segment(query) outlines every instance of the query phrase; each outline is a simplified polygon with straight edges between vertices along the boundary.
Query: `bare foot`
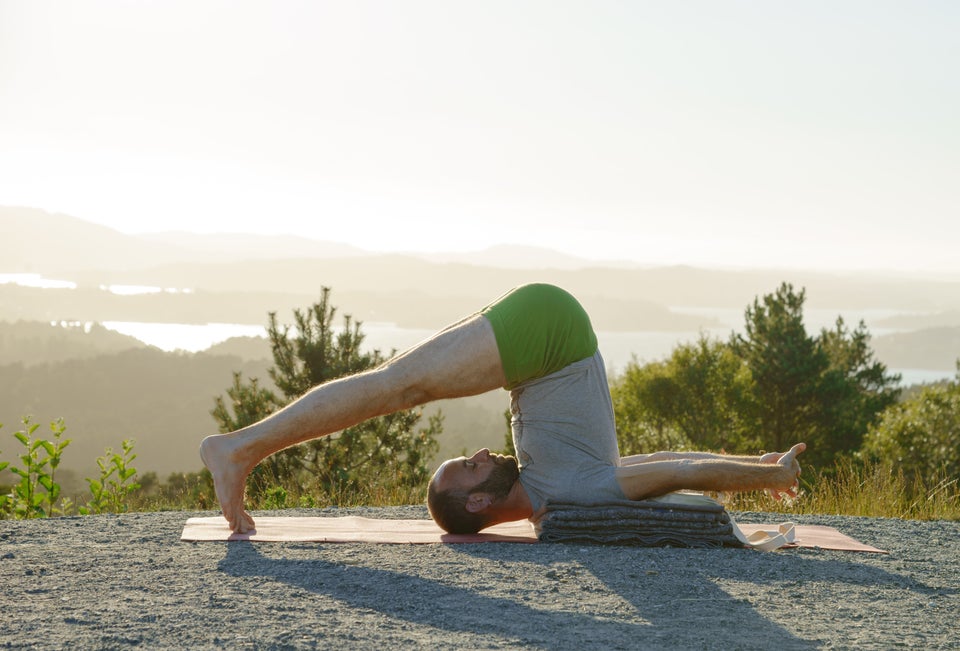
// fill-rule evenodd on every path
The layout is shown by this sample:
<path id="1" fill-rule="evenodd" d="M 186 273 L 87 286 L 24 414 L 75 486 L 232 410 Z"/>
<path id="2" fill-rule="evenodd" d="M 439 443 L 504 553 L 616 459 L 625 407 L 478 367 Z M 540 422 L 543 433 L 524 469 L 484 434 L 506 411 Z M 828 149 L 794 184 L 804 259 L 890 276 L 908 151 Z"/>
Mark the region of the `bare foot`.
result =
<path id="1" fill-rule="evenodd" d="M 234 462 L 229 439 L 222 434 L 205 437 L 200 446 L 200 457 L 212 475 L 215 489 L 222 511 L 232 531 L 241 533 L 255 529 L 253 518 L 244 510 L 244 498 L 245 482 L 249 471 L 242 466 Z"/>

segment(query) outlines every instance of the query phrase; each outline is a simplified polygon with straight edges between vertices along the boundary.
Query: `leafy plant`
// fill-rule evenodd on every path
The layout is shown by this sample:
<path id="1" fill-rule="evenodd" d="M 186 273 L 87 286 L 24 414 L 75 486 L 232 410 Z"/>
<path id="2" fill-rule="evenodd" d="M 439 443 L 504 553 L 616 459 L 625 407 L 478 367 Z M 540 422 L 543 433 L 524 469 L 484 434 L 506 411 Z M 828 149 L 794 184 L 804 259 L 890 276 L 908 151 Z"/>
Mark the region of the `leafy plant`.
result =
<path id="1" fill-rule="evenodd" d="M 1 505 L 15 517 L 22 519 L 53 516 L 58 511 L 57 504 L 61 490 L 55 479 L 56 470 L 60 463 L 63 451 L 70 444 L 70 439 L 60 440 L 66 428 L 62 419 L 57 419 L 50 424 L 54 440 L 34 439 L 33 435 L 40 425 L 31 422 L 28 416 L 22 419 L 24 429 L 14 433 L 14 437 L 21 443 L 26 451 L 18 457 L 23 466 L 11 465 L 7 463 L 0 464 L 0 470 L 9 466 L 11 472 L 19 479 Z"/>
<path id="2" fill-rule="evenodd" d="M 955 380 L 943 384 L 927 386 L 907 399 L 884 411 L 876 424 L 871 426 L 864 443 L 863 452 L 866 457 L 876 460 L 885 459 L 894 460 L 899 468 L 909 477 L 917 477 L 927 480 L 943 472 L 954 481 L 960 480 L 960 447 L 957 442 L 960 434 L 960 361 Z"/>
<path id="3" fill-rule="evenodd" d="M 279 486 L 274 486 L 266 490 L 261 508 L 268 509 L 283 509 L 287 507 L 287 500 L 288 494 L 286 490 Z"/>
<path id="4" fill-rule="evenodd" d="M 104 455 L 97 459 L 100 475 L 99 479 L 86 478 L 92 497 L 86 506 L 80 507 L 79 512 L 84 515 L 108 512 L 119 513 L 127 511 L 127 498 L 141 487 L 135 480 L 137 470 L 130 465 L 137 455 L 133 451 L 134 440 L 127 439 L 122 442 L 122 454 L 113 452 L 112 448 L 107 448 Z"/>
<path id="5" fill-rule="evenodd" d="M 625 454 L 663 449 L 676 450 L 690 449 L 701 450 L 721 449 L 743 451 L 754 449 L 759 446 L 755 432 L 743 426 L 750 413 L 751 378 L 749 371 L 728 345 L 701 335 L 697 342 L 676 347 L 669 359 L 641 365 L 634 359 L 611 387 L 621 450 Z"/>

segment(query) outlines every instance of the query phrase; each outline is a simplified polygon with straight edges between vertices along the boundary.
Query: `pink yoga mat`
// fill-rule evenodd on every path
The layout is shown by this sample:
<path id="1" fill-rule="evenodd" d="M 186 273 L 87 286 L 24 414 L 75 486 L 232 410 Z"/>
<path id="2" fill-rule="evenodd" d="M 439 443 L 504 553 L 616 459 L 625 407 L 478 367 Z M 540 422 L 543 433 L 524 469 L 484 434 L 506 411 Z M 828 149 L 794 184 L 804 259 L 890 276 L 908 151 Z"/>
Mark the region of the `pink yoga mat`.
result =
<path id="1" fill-rule="evenodd" d="M 495 525 L 477 534 L 461 535 L 444 533 L 432 520 L 409 520 L 375 519 L 352 516 L 342 517 L 256 517 L 256 530 L 243 534 L 235 534 L 231 532 L 225 519 L 220 516 L 188 518 L 181 536 L 182 541 L 328 542 L 342 543 L 352 542 L 407 544 L 500 542 L 531 543 L 538 542 L 531 524 L 527 520 Z M 882 550 L 862 543 L 830 527 L 814 525 L 796 525 L 796 541 L 787 547 L 803 547 L 847 551 L 886 553 Z M 747 536 L 758 530 L 775 530 L 778 525 L 750 524 L 739 523 L 740 528 Z"/>

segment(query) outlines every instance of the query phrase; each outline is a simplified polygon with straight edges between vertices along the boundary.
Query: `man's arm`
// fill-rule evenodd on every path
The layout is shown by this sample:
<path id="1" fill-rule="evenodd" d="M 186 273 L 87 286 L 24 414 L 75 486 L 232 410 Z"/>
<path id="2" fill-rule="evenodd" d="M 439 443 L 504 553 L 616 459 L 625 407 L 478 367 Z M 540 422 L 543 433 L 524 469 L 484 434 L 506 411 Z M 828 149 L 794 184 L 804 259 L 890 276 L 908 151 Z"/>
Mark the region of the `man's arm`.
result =
<path id="1" fill-rule="evenodd" d="M 670 459 L 651 459 L 622 466 L 616 469 L 616 478 L 625 495 L 630 499 L 638 500 L 659 496 L 682 489 L 705 491 L 746 491 L 766 489 L 777 499 L 783 494 L 795 496 L 800 467 L 795 457 L 805 449 L 805 444 L 801 443 L 792 447 L 790 451 L 781 455 L 772 463 L 767 460 L 761 463 L 758 457 L 752 462 L 745 462 L 718 455 L 703 458 L 685 457 Z"/>
<path id="2" fill-rule="evenodd" d="M 652 453 L 632 455 L 621 458 L 620 462 L 622 466 L 632 465 L 654 461 L 673 461 L 686 459 L 691 460 L 706 460 L 711 459 L 718 460 L 735 461 L 745 463 L 761 463 L 762 457 L 758 456 L 748 456 L 726 455 L 704 452 L 684 452 L 660 451 Z"/>

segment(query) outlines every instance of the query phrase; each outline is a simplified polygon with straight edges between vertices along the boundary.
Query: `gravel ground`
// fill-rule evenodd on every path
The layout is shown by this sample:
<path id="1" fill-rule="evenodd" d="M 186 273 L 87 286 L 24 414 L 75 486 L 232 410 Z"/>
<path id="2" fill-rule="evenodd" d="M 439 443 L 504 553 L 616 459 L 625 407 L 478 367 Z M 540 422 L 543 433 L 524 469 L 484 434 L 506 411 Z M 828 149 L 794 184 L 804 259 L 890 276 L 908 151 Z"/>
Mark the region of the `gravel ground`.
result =
<path id="1" fill-rule="evenodd" d="M 831 525 L 862 541 L 890 551 L 888 555 L 796 549 L 768 553 L 736 549 L 704 550 L 536 544 L 410 545 L 269 543 L 185 543 L 178 540 L 187 517 L 212 513 L 167 512 L 0 522 L 0 608 L 0 648 L 73 649 L 205 649 L 209 648 L 324 649 L 454 648 L 459 649 L 887 649 L 891 648 L 960 649 L 960 555 L 955 544 L 960 538 L 960 523 L 817 516 L 796 518 L 798 523 Z M 369 517 L 427 517 L 423 507 L 283 512 L 289 515 L 363 515 Z M 770 515 L 734 514 L 740 521 L 772 522 Z"/>

